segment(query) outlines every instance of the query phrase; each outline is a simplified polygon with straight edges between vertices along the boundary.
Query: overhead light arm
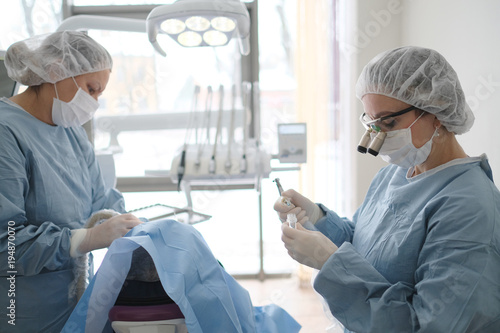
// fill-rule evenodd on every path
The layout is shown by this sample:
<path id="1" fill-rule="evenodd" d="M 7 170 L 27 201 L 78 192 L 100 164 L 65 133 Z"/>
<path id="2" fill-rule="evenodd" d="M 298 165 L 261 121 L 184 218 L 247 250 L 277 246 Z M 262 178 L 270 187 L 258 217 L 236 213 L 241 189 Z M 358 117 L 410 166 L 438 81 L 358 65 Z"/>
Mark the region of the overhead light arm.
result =
<path id="1" fill-rule="evenodd" d="M 64 20 L 57 29 L 57 31 L 72 30 L 86 30 L 91 29 L 108 30 L 119 31 L 142 32 L 146 32 L 145 20 L 141 19 L 134 19 L 97 15 L 75 15 L 77 16 L 72 16 Z"/>

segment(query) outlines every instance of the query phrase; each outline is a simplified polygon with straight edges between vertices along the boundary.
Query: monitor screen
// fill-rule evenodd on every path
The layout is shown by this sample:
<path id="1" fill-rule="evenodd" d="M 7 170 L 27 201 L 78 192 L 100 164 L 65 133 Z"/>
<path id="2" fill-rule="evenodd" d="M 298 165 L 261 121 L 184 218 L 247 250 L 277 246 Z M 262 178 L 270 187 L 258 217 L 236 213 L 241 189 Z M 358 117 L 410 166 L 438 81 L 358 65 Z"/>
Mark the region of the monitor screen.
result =
<path id="1" fill-rule="evenodd" d="M 13 96 L 16 92 L 17 88 L 17 83 L 8 77 L 10 76 L 7 75 L 7 71 L 4 64 L 4 58 L 5 52 L 1 51 L 0 52 L 0 97 L 9 97 Z"/>

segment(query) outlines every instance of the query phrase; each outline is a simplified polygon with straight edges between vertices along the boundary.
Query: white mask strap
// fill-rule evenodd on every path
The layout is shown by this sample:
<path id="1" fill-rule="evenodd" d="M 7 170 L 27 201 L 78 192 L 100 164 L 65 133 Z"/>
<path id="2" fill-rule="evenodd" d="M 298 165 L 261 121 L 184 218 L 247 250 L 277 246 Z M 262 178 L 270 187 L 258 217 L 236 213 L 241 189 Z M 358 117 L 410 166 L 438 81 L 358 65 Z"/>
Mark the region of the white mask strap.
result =
<path id="1" fill-rule="evenodd" d="M 58 82 L 54 83 L 55 90 L 56 96 L 57 99 L 59 100 L 57 89 L 56 85 L 57 83 Z M 74 82 L 78 89 L 79 88 L 80 88 L 77 83 L 75 79 L 74 78 L 73 76 L 72 78 Z"/>
<path id="2" fill-rule="evenodd" d="M 56 84 L 58 83 L 54 83 L 55 92 L 56 94 L 56 98 L 59 100 L 57 89 Z"/>
<path id="3" fill-rule="evenodd" d="M 407 128 L 411 128 L 413 125 L 414 124 L 423 116 L 424 112 L 423 111 L 419 117 L 417 117 L 417 119 Z"/>

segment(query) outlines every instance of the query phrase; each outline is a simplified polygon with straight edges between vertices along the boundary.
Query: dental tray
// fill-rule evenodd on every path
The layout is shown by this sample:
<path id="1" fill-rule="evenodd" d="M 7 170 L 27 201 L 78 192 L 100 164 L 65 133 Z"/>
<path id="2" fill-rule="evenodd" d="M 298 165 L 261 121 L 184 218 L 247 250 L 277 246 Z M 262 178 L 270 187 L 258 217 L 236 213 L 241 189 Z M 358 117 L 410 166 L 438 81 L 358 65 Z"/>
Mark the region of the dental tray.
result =
<path id="1" fill-rule="evenodd" d="M 135 215 L 140 218 L 142 217 L 152 221 L 169 218 L 178 221 L 182 223 L 190 224 L 194 224 L 202 222 L 209 220 L 213 216 L 194 211 L 190 208 L 180 208 L 157 203 L 149 206 L 142 207 L 128 212 Z"/>

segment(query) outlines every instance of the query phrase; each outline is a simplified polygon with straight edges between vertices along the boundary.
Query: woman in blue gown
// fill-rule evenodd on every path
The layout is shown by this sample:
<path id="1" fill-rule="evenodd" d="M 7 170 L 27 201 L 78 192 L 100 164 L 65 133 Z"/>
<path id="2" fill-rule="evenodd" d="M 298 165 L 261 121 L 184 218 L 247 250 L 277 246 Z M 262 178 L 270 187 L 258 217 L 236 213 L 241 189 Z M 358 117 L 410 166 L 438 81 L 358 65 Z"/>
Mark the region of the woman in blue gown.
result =
<path id="1" fill-rule="evenodd" d="M 0 101 L 0 293 L 0 332 L 59 332 L 78 301 L 69 293 L 69 286 L 75 278 L 73 270 L 76 258 L 94 249 L 106 247 L 115 239 L 122 236 L 142 221 L 129 214 L 117 215 L 89 231 L 83 228 L 85 221 L 94 213 L 104 209 L 124 213 L 123 195 L 113 189 L 105 187 L 92 147 L 81 124 L 91 119 L 98 107 L 98 98 L 105 88 L 111 71 L 112 61 L 109 52 L 83 32 L 66 31 L 34 37 L 14 44 L 7 50 L 5 63 L 10 77 L 28 87 L 25 91 L 8 99 L 3 97 Z"/>
<path id="2" fill-rule="evenodd" d="M 284 191 L 274 207 L 283 222 L 289 213 L 295 213 L 300 222 L 295 230 L 282 223 L 283 241 L 291 258 L 319 270 L 313 286 L 325 299 L 333 315 L 344 325 L 347 332 L 500 332 L 500 194 L 492 179 L 492 172 L 485 155 L 468 157 L 454 135 L 465 133 L 472 126 L 474 117 L 466 101 L 456 73 L 445 59 L 437 51 L 416 47 L 403 47 L 385 52 L 376 57 L 364 68 L 356 86 L 356 93 L 363 103 L 365 112 L 360 119 L 367 129 L 366 142 L 381 140 L 380 156 L 390 164 L 379 172 L 371 183 L 364 201 L 351 220 L 338 215 L 320 204 L 316 204 L 293 190 Z M 370 153 L 377 154 L 378 146 L 374 143 Z M 294 205 L 286 206 L 283 197 L 288 198 Z"/>

